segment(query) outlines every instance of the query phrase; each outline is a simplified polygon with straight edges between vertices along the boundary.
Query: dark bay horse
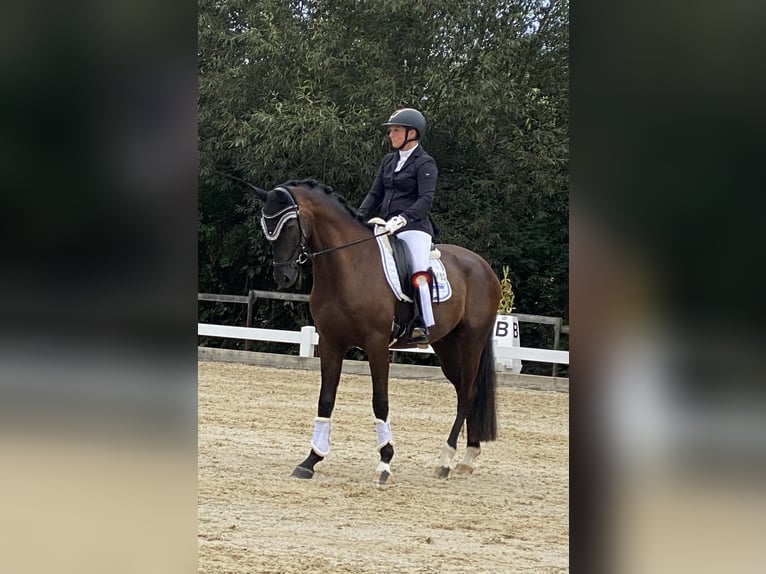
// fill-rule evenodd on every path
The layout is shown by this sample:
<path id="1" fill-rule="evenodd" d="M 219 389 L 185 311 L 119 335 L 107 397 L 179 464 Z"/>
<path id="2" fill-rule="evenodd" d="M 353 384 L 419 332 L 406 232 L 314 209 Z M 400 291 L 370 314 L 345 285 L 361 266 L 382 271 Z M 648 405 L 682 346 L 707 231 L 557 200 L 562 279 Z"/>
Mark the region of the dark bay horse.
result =
<path id="1" fill-rule="evenodd" d="M 321 369 L 321 387 L 309 456 L 294 469 L 293 477 L 313 478 L 314 466 L 330 452 L 330 423 L 346 351 L 355 347 L 365 350 L 368 356 L 373 388 L 372 401 L 380 459 L 373 478 L 376 485 L 385 486 L 393 482 L 390 465 L 394 452 L 389 416 L 388 382 L 389 372 L 389 343 L 393 320 L 398 302 L 385 278 L 379 249 L 371 227 L 358 220 L 354 209 L 340 196 L 313 180 L 289 181 L 269 191 L 253 187 L 263 203 L 261 224 L 273 251 L 275 281 L 283 288 L 291 286 L 297 279 L 299 265 L 311 259 L 313 267 L 313 287 L 310 297 L 310 310 L 318 332 Z M 459 433 L 465 422 L 467 427 L 467 447 L 464 459 L 455 468 L 456 472 L 469 473 L 473 471 L 473 462 L 480 452 L 480 442 L 496 440 L 495 373 L 492 337 L 501 290 L 497 276 L 484 259 L 469 250 L 453 245 L 439 244 L 438 248 L 452 287 L 452 296 L 446 301 L 434 304 L 435 325 L 431 328 L 430 341 L 446 377 L 455 387 L 457 395 L 457 413 L 435 473 L 444 479 L 449 475 Z"/>

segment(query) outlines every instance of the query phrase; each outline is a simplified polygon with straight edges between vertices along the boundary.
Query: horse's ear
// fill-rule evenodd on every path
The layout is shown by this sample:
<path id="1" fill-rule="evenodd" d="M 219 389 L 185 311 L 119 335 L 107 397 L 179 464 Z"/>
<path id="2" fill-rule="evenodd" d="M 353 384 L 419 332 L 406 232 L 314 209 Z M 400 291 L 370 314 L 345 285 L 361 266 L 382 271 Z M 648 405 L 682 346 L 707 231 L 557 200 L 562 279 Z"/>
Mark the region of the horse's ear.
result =
<path id="1" fill-rule="evenodd" d="M 242 182 L 249 187 L 254 190 L 258 197 L 262 202 L 265 202 L 268 194 L 268 192 L 246 181 L 239 178 L 235 178 Z"/>
<path id="2" fill-rule="evenodd" d="M 252 186 L 259 199 L 263 202 L 265 202 L 267 197 L 268 193 L 267 191 L 257 187 L 253 186 Z"/>
<path id="3" fill-rule="evenodd" d="M 233 180 L 241 183 L 249 187 L 255 191 L 259 199 L 264 203 L 269 192 L 257 187 L 245 180 L 241 178 L 228 173 L 218 172 L 218 173 Z"/>

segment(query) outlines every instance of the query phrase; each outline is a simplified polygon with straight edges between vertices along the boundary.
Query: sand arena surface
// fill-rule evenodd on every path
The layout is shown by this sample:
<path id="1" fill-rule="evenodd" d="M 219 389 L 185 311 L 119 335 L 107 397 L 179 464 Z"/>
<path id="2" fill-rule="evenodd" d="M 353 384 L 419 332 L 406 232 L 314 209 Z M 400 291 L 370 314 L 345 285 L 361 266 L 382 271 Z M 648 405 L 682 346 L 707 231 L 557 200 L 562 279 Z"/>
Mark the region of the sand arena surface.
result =
<path id="1" fill-rule="evenodd" d="M 439 480 L 432 475 L 453 420 L 457 400 L 451 383 L 391 378 L 389 394 L 392 427 L 396 451 L 392 464 L 395 486 L 381 491 L 371 485 L 377 459 L 369 377 L 343 374 L 332 419 L 331 452 L 317 467 L 313 480 L 291 479 L 290 472 L 308 454 L 319 389 L 320 372 L 278 369 L 239 364 L 199 362 L 199 573 L 349 573 L 568 572 L 568 394 L 498 387 L 498 441 L 483 444 L 474 475 Z M 465 436 L 460 435 L 456 463 L 465 452 Z"/>

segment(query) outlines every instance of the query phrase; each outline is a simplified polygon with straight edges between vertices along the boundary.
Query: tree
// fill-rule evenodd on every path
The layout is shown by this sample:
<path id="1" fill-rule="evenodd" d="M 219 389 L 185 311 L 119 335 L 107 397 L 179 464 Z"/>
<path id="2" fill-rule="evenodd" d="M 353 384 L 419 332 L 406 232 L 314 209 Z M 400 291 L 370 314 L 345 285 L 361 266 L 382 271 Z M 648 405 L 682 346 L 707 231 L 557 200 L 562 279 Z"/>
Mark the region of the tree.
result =
<path id="1" fill-rule="evenodd" d="M 418 107 L 430 123 L 424 145 L 441 169 L 433 214 L 442 231 L 438 241 L 460 244 L 483 255 L 498 273 L 504 264 L 510 267 L 518 311 L 567 317 L 568 313 L 568 1 L 528 0 L 517 2 L 478 0 L 433 1 L 379 0 L 229 1 L 201 1 L 199 15 L 200 289 L 239 294 L 250 288 L 272 289 L 269 249 L 257 228 L 258 204 L 247 200 L 247 188 L 222 175 L 231 174 L 267 188 L 292 178 L 315 177 L 359 205 L 388 146 L 380 124 L 399 106 Z"/>

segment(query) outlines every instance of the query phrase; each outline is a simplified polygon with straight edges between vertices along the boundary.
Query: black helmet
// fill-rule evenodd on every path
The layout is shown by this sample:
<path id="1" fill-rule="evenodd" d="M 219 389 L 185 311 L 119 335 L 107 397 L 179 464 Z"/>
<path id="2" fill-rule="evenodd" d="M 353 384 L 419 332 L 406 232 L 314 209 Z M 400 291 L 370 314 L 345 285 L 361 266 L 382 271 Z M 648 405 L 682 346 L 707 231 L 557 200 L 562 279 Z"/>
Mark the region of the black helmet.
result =
<path id="1" fill-rule="evenodd" d="M 415 109 L 411 108 L 401 108 L 403 109 L 396 110 L 384 124 L 384 126 L 399 125 L 415 129 L 421 138 L 425 136 L 426 128 L 426 120 L 422 113 Z"/>

